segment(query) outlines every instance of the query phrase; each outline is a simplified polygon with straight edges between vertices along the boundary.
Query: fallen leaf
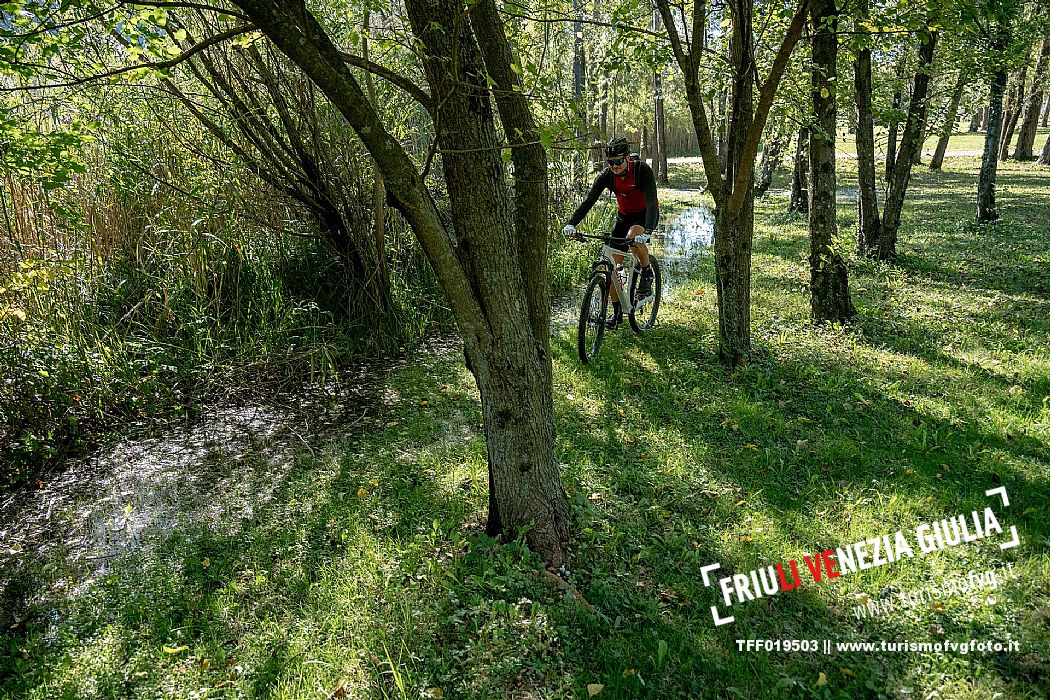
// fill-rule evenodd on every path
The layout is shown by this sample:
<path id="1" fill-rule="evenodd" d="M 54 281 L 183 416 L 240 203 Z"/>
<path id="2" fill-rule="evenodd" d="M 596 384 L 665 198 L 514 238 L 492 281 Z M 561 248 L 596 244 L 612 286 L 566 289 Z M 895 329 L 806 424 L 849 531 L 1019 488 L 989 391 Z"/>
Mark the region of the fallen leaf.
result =
<path id="1" fill-rule="evenodd" d="M 360 487 L 357 491 L 356 494 L 358 498 L 365 498 L 368 496 L 368 492 L 364 487 Z"/>
<path id="2" fill-rule="evenodd" d="M 444 697 L 442 688 L 436 687 L 430 687 L 425 690 L 425 697 L 436 699 L 439 699 Z"/>
<path id="3" fill-rule="evenodd" d="M 182 653 L 189 650 L 188 646 L 184 645 L 176 647 L 171 647 L 167 645 L 164 645 L 163 648 L 164 653 L 171 655 Z"/>
<path id="4" fill-rule="evenodd" d="M 330 694 L 329 698 L 334 700 L 346 697 L 347 694 L 346 687 L 349 682 L 348 678 L 343 677 L 339 679 L 336 686 Z"/>
<path id="5" fill-rule="evenodd" d="M 747 443 L 744 447 L 748 449 L 751 449 L 757 451 L 758 449 L 757 445 L 756 445 L 752 443 Z"/>
<path id="6" fill-rule="evenodd" d="M 206 557 L 202 560 L 201 564 L 204 568 L 208 568 L 210 565 L 210 558 Z"/>
<path id="7" fill-rule="evenodd" d="M 702 295 L 705 293 L 703 289 L 697 289 L 694 294 L 697 295 Z"/>
<path id="8" fill-rule="evenodd" d="M 797 447 L 801 448 L 806 446 L 810 443 L 808 439 L 800 439 L 796 441 L 796 443 Z"/>
<path id="9" fill-rule="evenodd" d="M 588 684 L 587 689 L 589 697 L 593 697 L 597 695 L 603 691 L 604 685 L 595 683 L 596 684 Z"/>
<path id="10" fill-rule="evenodd" d="M 933 610 L 939 612 L 945 610 L 945 605 L 943 601 L 939 600 L 933 600 L 930 605 Z"/>
<path id="11" fill-rule="evenodd" d="M 741 534 L 740 537 L 740 541 L 745 542 L 751 542 L 753 538 L 748 534 Z"/>
<path id="12" fill-rule="evenodd" d="M 825 672 L 820 672 L 816 685 L 818 686 L 823 686 L 827 685 L 827 678 Z"/>
<path id="13" fill-rule="evenodd" d="M 840 668 L 841 673 L 846 676 L 851 677 L 856 677 L 856 673 L 850 669 L 846 668 L 842 667 L 844 668 Z"/>
<path id="14" fill-rule="evenodd" d="M 625 669 L 622 673 L 622 677 L 626 678 L 629 677 L 636 675 L 636 673 L 635 669 L 631 668 L 629 669 Z"/>

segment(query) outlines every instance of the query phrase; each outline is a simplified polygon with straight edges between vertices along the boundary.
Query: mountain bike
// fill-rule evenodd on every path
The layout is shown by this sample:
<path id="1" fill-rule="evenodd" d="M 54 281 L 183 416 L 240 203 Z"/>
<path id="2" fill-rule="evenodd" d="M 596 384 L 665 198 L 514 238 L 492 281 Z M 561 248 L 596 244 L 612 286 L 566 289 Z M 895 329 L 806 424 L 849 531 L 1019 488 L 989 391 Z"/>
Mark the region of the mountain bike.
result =
<path id="1" fill-rule="evenodd" d="M 627 317 L 633 331 L 638 334 L 646 332 L 655 325 L 661 299 L 662 277 L 657 259 L 650 251 L 649 260 L 654 276 L 651 294 L 643 298 L 639 296 L 638 290 L 641 279 L 641 267 L 634 255 L 610 246 L 625 243 L 629 246 L 649 242 L 649 234 L 643 234 L 633 239 L 586 235 L 577 233 L 576 240 L 592 239 L 604 242 L 599 254 L 592 264 L 588 282 L 584 293 L 578 325 L 578 352 L 581 362 L 586 364 L 596 356 L 602 344 L 606 327 L 605 323 L 611 288 L 616 290 L 623 312 Z M 624 256 L 625 262 L 619 265 L 615 262 L 615 255 Z"/>

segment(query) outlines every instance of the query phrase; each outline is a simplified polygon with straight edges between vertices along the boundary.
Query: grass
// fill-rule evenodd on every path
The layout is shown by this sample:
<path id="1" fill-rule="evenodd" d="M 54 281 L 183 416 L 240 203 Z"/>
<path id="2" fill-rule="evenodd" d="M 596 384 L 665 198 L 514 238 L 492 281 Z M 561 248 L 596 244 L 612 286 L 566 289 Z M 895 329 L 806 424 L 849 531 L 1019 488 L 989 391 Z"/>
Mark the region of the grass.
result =
<path id="1" fill-rule="evenodd" d="M 983 152 L 986 133 L 982 131 L 972 133 L 968 131 L 968 119 L 956 124 L 957 130 L 952 134 L 948 144 L 947 153 L 960 152 Z M 848 133 L 847 129 L 843 130 L 838 134 L 837 147 L 837 153 L 851 157 L 856 157 L 855 134 Z M 884 157 L 887 140 L 887 132 L 885 128 L 877 128 L 874 133 L 877 155 L 877 162 L 881 163 Z M 1037 132 L 1034 151 L 1037 157 L 1050 132 L 1047 128 L 1039 128 Z M 932 155 L 939 139 L 939 134 L 934 134 L 927 137 L 923 144 L 922 153 Z M 1016 146 L 1016 133 L 1012 145 Z M 929 160 L 924 156 L 924 163 Z M 1009 152 L 1013 153 L 1013 146 Z"/>
<path id="2" fill-rule="evenodd" d="M 658 327 L 646 336 L 612 333 L 596 366 L 579 365 L 571 332 L 553 338 L 559 453 L 577 532 L 569 579 L 599 612 L 598 616 L 547 583 L 532 555 L 516 543 L 498 545 L 480 532 L 488 488 L 476 393 L 455 349 L 418 356 L 374 387 L 354 431 L 303 450 L 288 469 L 278 472 L 259 460 L 254 478 L 271 483 L 249 518 L 176 522 L 101 565 L 73 557 L 68 543 L 21 554 L 2 588 L 0 690 L 10 697 L 541 698 L 597 697 L 1042 698 L 1050 691 L 1050 560 L 1047 556 L 1050 438 L 1050 302 L 1050 170 L 1009 162 L 1001 165 L 999 198 L 1007 221 L 993 229 L 972 225 L 977 158 L 951 158 L 940 175 L 916 169 L 896 268 L 851 259 L 853 295 L 862 317 L 847 328 L 808 325 L 806 221 L 785 214 L 783 197 L 763 198 L 757 206 L 753 306 L 754 363 L 733 373 L 717 365 L 713 268 L 709 255 L 667 296 Z M 735 607 L 733 625 L 714 627 L 709 610 L 716 595 L 702 584 L 700 567 L 718 561 L 727 572 L 741 572 L 986 507 L 984 491 L 1005 485 L 1012 505 L 995 511 L 1021 534 L 1021 547 L 1002 551 L 992 537 Z M 737 651 L 736 639 L 828 639 L 832 641 L 1020 641 L 1021 651 L 997 654 Z M 931 585 L 1008 565 L 1014 573 L 999 586 L 922 601 L 917 594 Z M 858 620 L 855 607 L 912 593 L 920 604 Z M 258 458 L 218 447 L 205 470 L 229 475 L 229 465 Z M 84 516 L 73 506 L 53 514 L 56 529 L 75 533 Z M 842 203 L 839 222 L 844 238 L 851 232 L 855 205 Z M 674 178 L 683 187 L 701 178 L 683 165 Z M 215 497 L 231 487 L 231 476 L 222 476 Z M 122 502 L 116 500 L 111 524 L 119 524 Z"/>

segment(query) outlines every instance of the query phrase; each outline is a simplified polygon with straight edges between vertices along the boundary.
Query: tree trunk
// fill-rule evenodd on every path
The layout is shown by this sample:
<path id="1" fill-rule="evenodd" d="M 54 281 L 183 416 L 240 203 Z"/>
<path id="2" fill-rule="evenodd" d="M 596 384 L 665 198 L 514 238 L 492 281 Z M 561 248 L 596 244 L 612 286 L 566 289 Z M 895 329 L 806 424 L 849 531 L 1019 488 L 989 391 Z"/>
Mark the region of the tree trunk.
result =
<path id="1" fill-rule="evenodd" d="M 968 133 L 976 133 L 980 125 L 981 118 L 981 114 L 980 109 L 974 111 L 969 124 L 968 129 Z"/>
<path id="2" fill-rule="evenodd" d="M 915 150 L 921 148 L 923 139 L 922 131 L 928 109 L 930 74 L 933 62 L 933 56 L 938 37 L 938 32 L 931 32 L 920 47 L 918 54 L 918 67 L 913 82 L 913 88 L 899 153 L 887 186 L 887 195 L 883 215 L 882 229 L 874 255 L 881 261 L 895 261 L 897 237 L 904 200 L 912 168 L 912 157 Z"/>
<path id="3" fill-rule="evenodd" d="M 733 221 L 724 216 L 716 217 L 714 236 L 715 274 L 719 321 L 719 357 L 726 365 L 735 366 L 746 363 L 751 353 L 750 326 L 750 298 L 751 265 L 754 221 L 752 204 L 746 204 L 739 217 Z"/>
<path id="4" fill-rule="evenodd" d="M 443 289 L 463 337 L 465 354 L 481 395 L 490 472 L 490 525 L 513 535 L 526 530 L 526 540 L 552 568 L 564 563 L 568 530 L 568 508 L 555 459 L 546 267 L 540 262 L 546 258 L 546 159 L 526 105 L 514 96 L 521 90 L 511 69 L 510 52 L 494 0 L 479 0 L 466 23 L 452 0 L 409 0 L 406 6 L 416 39 L 426 51 L 422 62 L 439 126 L 438 138 L 455 226 L 455 246 L 419 173 L 398 141 L 386 130 L 342 56 L 320 24 L 297 0 L 236 0 L 236 5 L 292 60 L 304 70 L 351 125 L 380 166 L 392 198 L 413 227 Z M 497 130 L 486 78 L 491 77 L 499 90 L 497 102 L 516 166 L 514 203 L 500 155 L 505 145 Z"/>
<path id="5" fill-rule="evenodd" d="M 965 87 L 966 74 L 964 70 L 960 70 L 958 78 L 947 108 L 945 119 L 935 151 L 929 166 L 931 171 L 937 171 L 941 169 L 948 144 L 954 128 L 959 106 Z"/>
<path id="6" fill-rule="evenodd" d="M 1050 120 L 1050 96 L 1048 96 L 1044 102 L 1042 110 L 1041 124 L 1041 128 L 1048 128 L 1048 120 Z"/>
<path id="7" fill-rule="evenodd" d="M 897 114 L 902 109 L 904 73 L 906 68 L 908 51 L 904 45 L 896 70 L 896 81 L 892 101 L 893 114 L 888 124 L 887 147 L 885 162 L 885 177 L 887 184 L 890 180 L 897 156 L 898 121 Z"/>
<path id="8" fill-rule="evenodd" d="M 1005 70 L 999 70 L 993 74 L 990 86 L 990 102 L 988 112 L 988 123 L 981 168 L 979 173 L 977 199 L 977 217 L 979 222 L 988 223 L 996 221 L 999 217 L 995 202 L 995 185 L 998 161 L 1002 123 L 1002 103 L 1007 81 L 1007 74 Z M 994 47 L 1000 49 L 1004 47 Z"/>
<path id="9" fill-rule="evenodd" d="M 989 107 L 982 107 L 981 114 L 982 114 L 981 123 L 980 129 L 986 131 L 988 127 L 988 121 L 989 117 L 990 109 Z"/>
<path id="10" fill-rule="evenodd" d="M 744 198 L 744 205 L 736 217 L 728 216 L 728 200 L 715 208 L 724 210 L 721 217 L 716 216 L 714 241 L 717 291 L 719 310 L 719 353 L 723 362 L 734 366 L 746 362 L 752 351 L 750 337 L 750 273 L 754 227 L 753 208 L 753 177 L 739 185 L 747 188 Z M 743 163 L 745 141 L 753 120 L 754 73 L 747 60 L 753 53 L 752 7 L 749 0 L 733 0 L 729 4 L 732 15 L 732 33 L 729 41 L 732 70 L 732 109 L 726 111 L 728 126 L 726 157 L 726 182 L 733 182 Z M 724 221 L 719 226 L 718 217 Z M 753 164 L 754 152 L 750 156 Z"/>
<path id="11" fill-rule="evenodd" d="M 1044 39 L 1033 77 L 1032 85 L 1024 107 L 1024 117 L 1018 135 L 1017 145 L 1013 154 L 1014 160 L 1031 160 L 1034 156 L 1033 152 L 1040 111 L 1042 106 L 1044 92 L 1042 87 L 1046 77 L 1047 64 L 1050 57 L 1050 39 Z"/>
<path id="12" fill-rule="evenodd" d="M 795 46 L 804 29 L 806 16 L 801 7 L 795 14 L 760 91 L 757 108 L 753 100 L 755 70 L 752 61 L 755 52 L 751 0 L 731 0 L 728 4 L 731 13 L 730 62 L 732 73 L 732 108 L 726 111 L 730 118 L 724 179 L 708 115 L 703 103 L 699 73 L 704 47 L 706 5 L 699 0 L 694 0 L 688 44 L 682 40 L 668 0 L 656 0 L 677 62 L 684 78 L 684 88 L 708 181 L 708 188 L 715 201 L 715 227 L 714 246 L 719 319 L 719 353 L 723 362 L 734 366 L 746 362 L 751 353 L 750 330 L 750 273 L 754 218 L 753 214 L 754 166 L 757 150 L 774 97 Z"/>
<path id="13" fill-rule="evenodd" d="M 837 12 L 834 0 L 811 0 L 812 34 L 812 98 L 815 123 L 809 134 L 810 172 L 809 205 L 811 314 L 814 322 L 843 322 L 857 315 L 849 293 L 847 267 L 834 245 L 837 234 L 836 209 L 836 169 L 835 138 L 836 133 L 837 27 Z"/>
<path id="14" fill-rule="evenodd" d="M 373 238 L 377 263 L 377 272 L 384 288 L 389 288 L 389 272 L 386 251 L 386 197 L 384 180 L 378 164 L 373 157 L 372 161 L 373 179 L 372 208 L 373 212 Z M 362 55 L 365 60 L 369 61 L 369 40 L 371 35 L 370 24 L 370 13 L 367 8 L 363 14 L 362 29 Z M 376 105 L 376 98 L 373 78 L 371 72 L 365 72 L 366 90 L 370 103 Z"/>
<path id="15" fill-rule="evenodd" d="M 854 68 L 857 128 L 856 142 L 858 170 L 858 222 L 857 245 L 858 254 L 866 255 L 881 235 L 881 223 L 878 205 L 872 109 L 872 74 L 870 40 L 869 35 L 862 38 L 866 41 L 857 52 Z M 868 3 L 863 0 L 859 7 L 858 19 L 865 21 L 868 16 Z"/>
<path id="16" fill-rule="evenodd" d="M 1020 71 L 1017 83 L 1011 92 L 1003 128 L 999 157 L 1003 162 L 1009 158 L 1009 148 L 1018 122 L 1025 93 L 1028 65 L 1024 64 Z"/>
<path id="17" fill-rule="evenodd" d="M 1048 135 L 1046 142 L 1045 142 L 1040 156 L 1037 163 L 1042 165 L 1046 165 L 1050 164 L 1050 135 Z"/>
<path id="18" fill-rule="evenodd" d="M 588 122 L 585 104 L 585 95 L 586 65 L 582 24 L 583 6 L 581 0 L 573 0 L 573 11 L 574 15 L 573 30 L 573 96 L 575 104 L 577 150 L 574 152 L 573 165 L 573 187 L 577 190 L 583 189 L 586 185 L 586 180 L 589 173 L 587 167 L 589 152 L 581 149 L 589 130 L 585 127 Z"/>
<path id="19" fill-rule="evenodd" d="M 799 131 L 797 139 L 793 168 L 792 181 L 789 205 L 789 212 L 796 213 L 808 213 L 809 204 L 807 176 L 808 168 L 807 154 L 810 128 L 802 127 Z"/>
<path id="20" fill-rule="evenodd" d="M 755 187 L 755 197 L 761 197 L 766 193 L 771 185 L 776 171 L 780 166 L 785 145 L 783 142 L 784 138 L 781 133 L 775 133 L 768 139 L 763 149 L 759 170 L 759 177 Z"/>

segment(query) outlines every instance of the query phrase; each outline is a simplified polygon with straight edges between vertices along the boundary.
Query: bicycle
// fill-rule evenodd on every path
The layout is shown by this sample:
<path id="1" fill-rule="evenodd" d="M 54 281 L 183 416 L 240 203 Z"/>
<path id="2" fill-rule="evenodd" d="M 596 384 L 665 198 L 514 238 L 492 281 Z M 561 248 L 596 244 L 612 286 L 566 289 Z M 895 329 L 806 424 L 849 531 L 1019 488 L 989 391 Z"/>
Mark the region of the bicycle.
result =
<path id="1" fill-rule="evenodd" d="M 643 234 L 634 239 L 587 235 L 576 233 L 576 240 L 590 239 L 603 241 L 603 245 L 598 257 L 592 262 L 590 276 L 584 294 L 578 326 L 578 352 L 581 362 L 586 364 L 596 356 L 601 346 L 606 326 L 605 322 L 611 289 L 615 288 L 623 310 L 634 332 L 640 334 L 650 330 L 655 324 L 661 299 L 662 277 L 656 257 L 650 251 L 649 260 L 654 277 L 651 294 L 643 298 L 637 297 L 641 276 L 640 265 L 634 255 L 609 246 L 626 243 L 630 246 L 649 241 L 649 234 Z M 625 263 L 617 265 L 613 255 L 625 255 Z"/>

